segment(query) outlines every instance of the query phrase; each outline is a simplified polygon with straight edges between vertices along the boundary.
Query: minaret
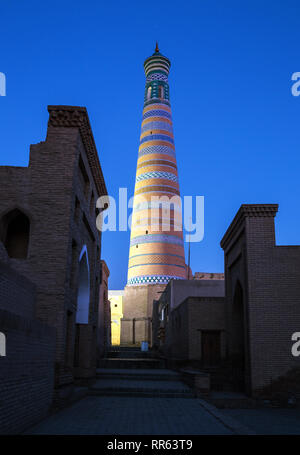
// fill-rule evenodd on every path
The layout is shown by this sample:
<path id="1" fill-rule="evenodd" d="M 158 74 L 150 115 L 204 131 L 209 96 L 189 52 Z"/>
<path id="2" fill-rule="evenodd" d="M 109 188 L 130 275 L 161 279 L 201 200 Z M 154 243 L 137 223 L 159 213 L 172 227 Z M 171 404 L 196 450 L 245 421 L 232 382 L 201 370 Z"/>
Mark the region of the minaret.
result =
<path id="1" fill-rule="evenodd" d="M 161 54 L 157 44 L 153 55 L 145 60 L 144 65 L 146 80 L 143 115 L 138 156 L 132 218 L 130 247 L 127 286 L 136 286 L 152 284 L 166 284 L 171 278 L 178 279 L 187 279 L 187 267 L 185 263 L 182 226 L 180 197 L 170 103 L 168 77 L 170 66 L 170 60 Z M 157 202 L 158 198 L 172 199 L 174 203 L 170 211 Z"/>

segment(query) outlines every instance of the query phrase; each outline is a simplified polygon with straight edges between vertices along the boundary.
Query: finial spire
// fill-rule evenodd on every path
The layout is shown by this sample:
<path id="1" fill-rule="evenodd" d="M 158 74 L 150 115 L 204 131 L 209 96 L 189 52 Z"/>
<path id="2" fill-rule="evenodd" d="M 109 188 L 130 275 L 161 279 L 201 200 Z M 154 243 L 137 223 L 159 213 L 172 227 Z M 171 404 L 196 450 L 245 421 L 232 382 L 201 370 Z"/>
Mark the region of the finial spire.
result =
<path id="1" fill-rule="evenodd" d="M 158 42 L 156 40 L 156 43 L 155 52 L 159 52 Z"/>

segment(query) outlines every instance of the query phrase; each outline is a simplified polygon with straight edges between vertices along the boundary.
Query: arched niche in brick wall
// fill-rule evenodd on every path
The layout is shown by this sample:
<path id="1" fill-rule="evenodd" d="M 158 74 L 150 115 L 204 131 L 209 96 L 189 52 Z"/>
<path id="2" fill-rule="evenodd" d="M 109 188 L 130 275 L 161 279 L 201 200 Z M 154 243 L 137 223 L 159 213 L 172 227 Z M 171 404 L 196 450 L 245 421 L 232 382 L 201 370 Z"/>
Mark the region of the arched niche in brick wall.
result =
<path id="1" fill-rule="evenodd" d="M 76 323 L 81 324 L 88 324 L 89 316 L 90 290 L 90 275 L 88 258 L 88 254 L 87 250 L 86 245 L 84 245 L 79 256 L 79 266 L 78 283 L 77 306 L 76 319 Z"/>
<path id="2" fill-rule="evenodd" d="M 7 251 L 8 256 L 12 258 L 22 259 L 26 259 L 28 255 L 28 251 L 30 231 L 30 221 L 27 215 L 22 211 L 16 208 L 7 213 L 1 220 L 1 238 Z"/>

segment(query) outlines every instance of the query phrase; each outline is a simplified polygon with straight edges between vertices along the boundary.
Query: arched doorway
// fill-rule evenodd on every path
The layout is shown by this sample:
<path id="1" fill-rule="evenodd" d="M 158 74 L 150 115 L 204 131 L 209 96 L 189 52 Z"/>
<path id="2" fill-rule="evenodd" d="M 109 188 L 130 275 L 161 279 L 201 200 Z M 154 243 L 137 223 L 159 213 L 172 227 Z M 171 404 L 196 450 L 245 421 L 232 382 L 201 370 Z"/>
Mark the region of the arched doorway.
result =
<path id="1" fill-rule="evenodd" d="M 6 214 L 3 218 L 2 223 L 2 237 L 4 245 L 7 251 L 8 256 L 12 258 L 21 259 L 26 259 L 28 255 L 29 238 L 30 230 L 30 220 L 23 212 L 18 209 L 14 209 Z"/>
<path id="2" fill-rule="evenodd" d="M 239 280 L 238 280 L 236 284 L 234 293 L 232 309 L 232 357 L 233 379 L 234 385 L 237 390 L 241 391 L 245 391 L 245 326 L 244 303 L 244 298 L 243 289 Z"/>

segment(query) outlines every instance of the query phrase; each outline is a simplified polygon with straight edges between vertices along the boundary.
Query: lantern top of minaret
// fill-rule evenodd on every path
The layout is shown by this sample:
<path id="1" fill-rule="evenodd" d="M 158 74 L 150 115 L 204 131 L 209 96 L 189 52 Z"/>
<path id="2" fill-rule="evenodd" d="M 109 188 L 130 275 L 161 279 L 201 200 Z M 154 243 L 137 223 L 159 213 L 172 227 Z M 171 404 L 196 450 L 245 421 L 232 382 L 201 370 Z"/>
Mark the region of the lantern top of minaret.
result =
<path id="1" fill-rule="evenodd" d="M 155 72 L 155 70 L 158 70 L 159 72 L 163 72 L 167 74 L 169 73 L 169 69 L 171 65 L 171 63 L 169 59 L 162 54 L 161 53 L 158 46 L 158 42 L 156 40 L 156 45 L 154 53 L 149 57 L 145 60 L 144 65 L 146 75 L 147 75 L 151 72 Z"/>
<path id="2" fill-rule="evenodd" d="M 158 42 L 157 40 L 156 43 L 154 54 L 153 52 L 152 56 L 161 56 L 165 58 L 167 58 L 163 56 L 163 53 L 162 55 L 159 49 Z"/>

